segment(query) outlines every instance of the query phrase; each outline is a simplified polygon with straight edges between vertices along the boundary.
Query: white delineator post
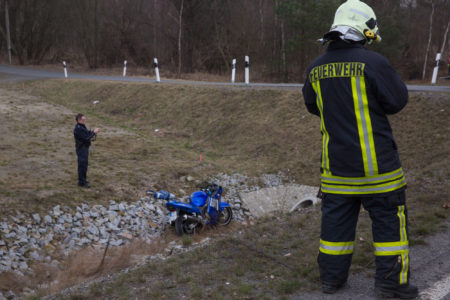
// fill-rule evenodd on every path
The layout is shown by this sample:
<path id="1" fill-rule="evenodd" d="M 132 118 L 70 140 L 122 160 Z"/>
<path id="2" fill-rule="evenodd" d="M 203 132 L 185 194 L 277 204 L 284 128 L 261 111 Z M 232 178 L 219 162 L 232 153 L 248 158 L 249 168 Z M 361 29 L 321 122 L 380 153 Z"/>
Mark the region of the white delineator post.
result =
<path id="1" fill-rule="evenodd" d="M 234 83 L 235 81 L 236 64 L 236 59 L 233 59 L 232 62 L 232 71 L 231 82 Z"/>
<path id="2" fill-rule="evenodd" d="M 245 56 L 245 84 L 249 85 L 249 56 Z"/>
<path id="3" fill-rule="evenodd" d="M 154 58 L 154 65 L 156 78 L 156 82 L 160 82 L 160 78 L 159 71 L 158 62 L 157 58 Z"/>
<path id="4" fill-rule="evenodd" d="M 67 70 L 66 66 L 66 62 L 64 60 L 63 62 L 64 70 L 64 74 L 65 78 L 68 78 Z"/>
<path id="5" fill-rule="evenodd" d="M 127 60 L 124 60 L 123 76 L 124 78 L 126 76 L 126 72 Z"/>
<path id="6" fill-rule="evenodd" d="M 433 72 L 431 84 L 433 85 L 437 83 L 436 82 L 438 72 L 439 62 L 441 57 L 441 53 L 437 53 L 436 57 L 435 66 Z"/>

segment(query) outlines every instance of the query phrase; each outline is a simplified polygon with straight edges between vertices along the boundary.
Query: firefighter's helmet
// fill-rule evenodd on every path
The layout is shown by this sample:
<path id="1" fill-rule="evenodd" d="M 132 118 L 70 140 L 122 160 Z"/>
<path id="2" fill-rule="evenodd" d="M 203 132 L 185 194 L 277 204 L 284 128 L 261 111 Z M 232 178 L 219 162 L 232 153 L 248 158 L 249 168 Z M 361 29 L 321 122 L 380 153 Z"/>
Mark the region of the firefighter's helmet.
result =
<path id="1" fill-rule="evenodd" d="M 376 16 L 371 7 L 359 0 L 348 0 L 340 6 L 335 13 L 334 21 L 328 33 L 323 37 L 326 38 L 338 34 L 343 40 L 361 41 L 365 40 L 369 43 L 382 41 L 378 33 L 378 29 Z"/>

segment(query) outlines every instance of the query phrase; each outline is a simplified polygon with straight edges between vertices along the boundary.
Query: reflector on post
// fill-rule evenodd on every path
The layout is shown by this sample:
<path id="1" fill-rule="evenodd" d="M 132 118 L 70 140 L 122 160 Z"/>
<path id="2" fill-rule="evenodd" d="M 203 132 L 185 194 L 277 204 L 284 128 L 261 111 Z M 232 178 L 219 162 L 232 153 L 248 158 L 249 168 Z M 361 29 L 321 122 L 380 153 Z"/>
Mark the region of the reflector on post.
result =
<path id="1" fill-rule="evenodd" d="M 67 70 L 66 66 L 66 62 L 64 60 L 63 62 L 64 70 L 64 74 L 65 78 L 68 78 Z"/>
<path id="2" fill-rule="evenodd" d="M 236 59 L 233 59 L 232 62 L 232 73 L 231 82 L 233 83 L 235 82 L 235 78 L 236 64 Z"/>
<path id="3" fill-rule="evenodd" d="M 158 62 L 157 58 L 154 58 L 154 65 L 153 65 L 155 69 L 156 81 L 156 82 L 160 82 L 160 78 L 159 71 Z"/>
<path id="4" fill-rule="evenodd" d="M 245 56 L 245 84 L 249 85 L 249 56 Z"/>
<path id="5" fill-rule="evenodd" d="M 124 78 L 126 76 L 126 72 L 127 60 L 124 60 L 123 76 Z"/>

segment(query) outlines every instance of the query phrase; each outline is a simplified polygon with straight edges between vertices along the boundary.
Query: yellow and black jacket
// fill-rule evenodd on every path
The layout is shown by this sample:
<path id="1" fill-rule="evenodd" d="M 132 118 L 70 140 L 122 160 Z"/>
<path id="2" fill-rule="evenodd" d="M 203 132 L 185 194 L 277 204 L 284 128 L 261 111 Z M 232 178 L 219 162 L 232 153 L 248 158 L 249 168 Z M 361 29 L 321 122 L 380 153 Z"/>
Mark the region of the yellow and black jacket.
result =
<path id="1" fill-rule="evenodd" d="M 406 188 L 406 183 L 390 125 L 386 115 L 397 113 L 406 105 L 408 98 L 407 88 L 385 57 L 364 48 L 362 44 L 334 41 L 328 47 L 326 53 L 316 59 L 307 70 L 307 78 L 303 88 L 304 101 L 309 112 L 320 116 L 323 140 L 321 166 L 322 179 L 321 190 L 325 193 L 360 196 L 386 193 Z"/>

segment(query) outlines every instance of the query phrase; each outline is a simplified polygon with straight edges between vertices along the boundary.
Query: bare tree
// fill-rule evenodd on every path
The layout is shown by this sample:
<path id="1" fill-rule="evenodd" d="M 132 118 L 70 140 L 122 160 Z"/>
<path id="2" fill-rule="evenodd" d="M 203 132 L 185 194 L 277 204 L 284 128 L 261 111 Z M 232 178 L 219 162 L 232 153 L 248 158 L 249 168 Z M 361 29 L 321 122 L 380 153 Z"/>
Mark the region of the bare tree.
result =
<path id="1" fill-rule="evenodd" d="M 435 7 L 433 0 L 431 0 L 431 7 L 430 20 L 429 31 L 429 35 L 426 52 L 425 55 L 424 63 L 423 67 L 422 78 L 423 81 L 425 78 L 426 68 L 429 52 L 432 36 L 433 19 Z"/>
<path id="2" fill-rule="evenodd" d="M 177 76 L 179 77 L 181 76 L 182 60 L 182 42 L 183 22 L 183 18 L 184 0 L 180 0 L 179 9 L 176 4 L 176 3 L 173 4 L 175 5 L 177 12 L 177 17 L 176 17 L 169 13 L 169 17 L 170 16 L 175 20 L 178 25 L 178 29 L 177 44 L 178 61 Z M 179 1 L 175 1 L 173 2 L 178 2 Z"/>

